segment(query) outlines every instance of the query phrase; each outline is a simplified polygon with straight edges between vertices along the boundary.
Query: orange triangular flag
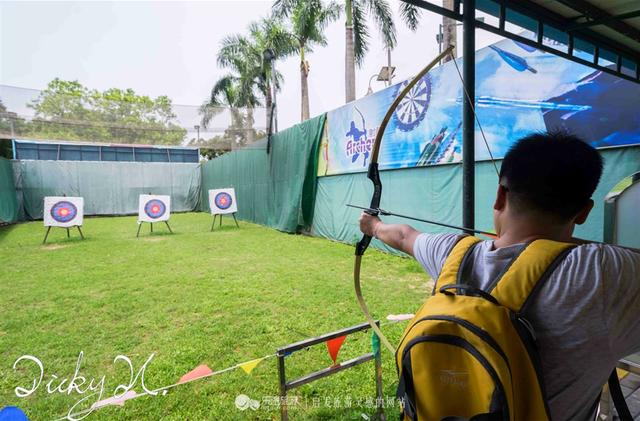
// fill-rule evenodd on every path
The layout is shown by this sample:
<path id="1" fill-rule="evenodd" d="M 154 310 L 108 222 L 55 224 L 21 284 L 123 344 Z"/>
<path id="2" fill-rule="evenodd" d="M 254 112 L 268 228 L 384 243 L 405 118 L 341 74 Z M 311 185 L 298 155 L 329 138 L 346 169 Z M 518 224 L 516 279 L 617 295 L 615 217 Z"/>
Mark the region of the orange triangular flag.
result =
<path id="1" fill-rule="evenodd" d="M 240 367 L 244 370 L 246 374 L 250 374 L 252 371 L 264 358 L 261 358 L 253 360 L 240 364 Z"/>
<path id="2" fill-rule="evenodd" d="M 198 378 L 204 377 L 212 373 L 212 370 L 206 365 L 199 365 L 199 366 L 182 376 L 178 382 L 178 384 L 184 383 Z"/>
<path id="3" fill-rule="evenodd" d="M 329 340 L 326 342 L 328 351 L 329 351 L 330 356 L 335 366 L 337 358 L 340 349 L 346 338 L 346 334 L 345 336 L 336 337 L 336 338 Z"/>

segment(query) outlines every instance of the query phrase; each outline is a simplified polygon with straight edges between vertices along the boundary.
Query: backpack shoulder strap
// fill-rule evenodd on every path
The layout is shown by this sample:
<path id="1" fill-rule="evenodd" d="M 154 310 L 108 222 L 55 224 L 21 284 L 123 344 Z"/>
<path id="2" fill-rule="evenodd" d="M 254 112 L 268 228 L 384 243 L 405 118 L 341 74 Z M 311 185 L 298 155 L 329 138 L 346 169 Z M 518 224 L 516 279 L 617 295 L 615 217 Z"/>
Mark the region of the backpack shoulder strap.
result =
<path id="1" fill-rule="evenodd" d="M 528 244 L 525 249 L 521 252 L 497 281 L 494 288 L 490 292 L 501 304 L 515 312 L 520 312 L 530 296 L 538 286 L 542 284 L 575 245 L 570 243 L 564 243 L 543 239 L 539 239 Z"/>
<path id="2" fill-rule="evenodd" d="M 465 258 L 470 252 L 476 244 L 482 240 L 473 236 L 464 236 L 457 242 L 447 257 L 439 276 L 434 286 L 433 294 L 438 293 L 439 289 L 443 286 L 457 283 L 458 274 L 462 268 L 463 262 Z"/>

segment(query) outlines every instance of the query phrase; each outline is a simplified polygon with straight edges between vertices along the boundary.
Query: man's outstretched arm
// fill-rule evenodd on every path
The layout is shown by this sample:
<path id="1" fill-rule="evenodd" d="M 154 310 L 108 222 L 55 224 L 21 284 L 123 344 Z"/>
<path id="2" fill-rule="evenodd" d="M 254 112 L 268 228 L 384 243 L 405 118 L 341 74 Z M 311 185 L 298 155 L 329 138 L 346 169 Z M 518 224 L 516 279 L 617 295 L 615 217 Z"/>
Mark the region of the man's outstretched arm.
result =
<path id="1" fill-rule="evenodd" d="M 414 252 L 413 249 L 416 238 L 420 235 L 420 232 L 405 224 L 384 224 L 377 216 L 373 216 L 362 212 L 359 222 L 361 231 L 365 234 L 376 238 L 389 246 L 413 256 Z"/>

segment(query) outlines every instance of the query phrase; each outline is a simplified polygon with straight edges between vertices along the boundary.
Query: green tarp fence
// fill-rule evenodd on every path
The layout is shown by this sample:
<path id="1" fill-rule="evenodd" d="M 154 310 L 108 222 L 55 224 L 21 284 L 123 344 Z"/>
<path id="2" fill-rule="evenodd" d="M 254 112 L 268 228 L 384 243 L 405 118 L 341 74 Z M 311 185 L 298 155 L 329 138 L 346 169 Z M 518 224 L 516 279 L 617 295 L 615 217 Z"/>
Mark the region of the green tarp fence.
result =
<path id="1" fill-rule="evenodd" d="M 200 164 L 188 163 L 98 162 L 18 160 L 13 162 L 16 187 L 22 214 L 20 219 L 41 219 L 43 215 L 43 197 L 48 196 L 84 196 L 84 215 L 115 215 L 138 214 L 138 195 L 147 193 L 171 195 L 171 212 L 198 210 L 200 194 Z"/>
<path id="2" fill-rule="evenodd" d="M 19 213 L 19 205 L 17 199 L 14 178 L 11 161 L 4 158 L 0 157 L 0 221 L 3 222 L 12 223 L 17 221 Z"/>
<path id="3" fill-rule="evenodd" d="M 325 115 L 321 115 L 272 136 L 270 154 L 266 150 L 267 140 L 263 139 L 246 148 L 231 152 L 202 165 L 202 210 L 209 212 L 208 189 L 234 187 L 239 208 L 237 216 L 241 219 L 268 226 L 286 232 L 296 232 L 300 227 L 304 228 L 310 225 L 313 217 L 316 181 L 318 147 L 325 121 Z"/>
<path id="4" fill-rule="evenodd" d="M 461 225 L 462 216 L 462 168 L 460 164 L 385 171 L 381 171 L 382 189 L 381 208 L 397 213 L 452 224 Z M 347 243 L 356 243 L 362 236 L 358 226 L 359 210 L 346 207 L 349 203 L 364 206 L 369 206 L 373 188 L 365 173 L 353 174 L 318 178 L 317 195 L 311 234 Z M 640 147 L 627 147 L 600 151 L 605 161 L 605 169 L 598 188 L 594 195 L 595 206 L 587 222 L 576 229 L 575 236 L 591 240 L 603 241 L 604 197 L 623 178 L 640 170 Z M 475 212 L 476 228 L 493 232 L 493 203 L 497 187 L 497 177 L 491 162 L 479 162 L 476 166 L 476 189 Z M 388 223 L 407 223 L 424 232 L 456 232 L 447 228 L 388 216 L 382 218 Z M 394 251 L 374 239 L 372 245 L 383 250 Z"/>

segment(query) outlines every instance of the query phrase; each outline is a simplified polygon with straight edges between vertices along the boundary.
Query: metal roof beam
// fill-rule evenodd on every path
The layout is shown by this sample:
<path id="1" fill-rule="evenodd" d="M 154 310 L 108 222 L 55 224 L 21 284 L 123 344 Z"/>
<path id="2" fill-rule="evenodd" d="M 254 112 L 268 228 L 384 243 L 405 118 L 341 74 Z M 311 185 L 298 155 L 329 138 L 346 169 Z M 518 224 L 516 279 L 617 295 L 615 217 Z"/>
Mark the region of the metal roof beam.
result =
<path id="1" fill-rule="evenodd" d="M 600 8 L 584 0 L 555 0 L 560 3 L 577 11 L 587 18 L 594 20 L 600 20 L 605 22 L 600 23 L 606 26 L 632 39 L 632 40 L 640 42 L 640 30 L 639 30 L 624 22 Z"/>
<path id="2" fill-rule="evenodd" d="M 599 25 L 603 25 L 607 22 L 612 20 L 616 20 L 620 21 L 637 17 L 640 17 L 640 9 L 635 11 L 629 12 L 617 15 L 612 15 L 598 19 L 588 20 L 584 22 L 579 23 L 567 29 L 567 32 L 573 31 L 577 29 L 585 28 Z M 580 18 L 585 16 L 578 16 L 576 20 Z"/>

